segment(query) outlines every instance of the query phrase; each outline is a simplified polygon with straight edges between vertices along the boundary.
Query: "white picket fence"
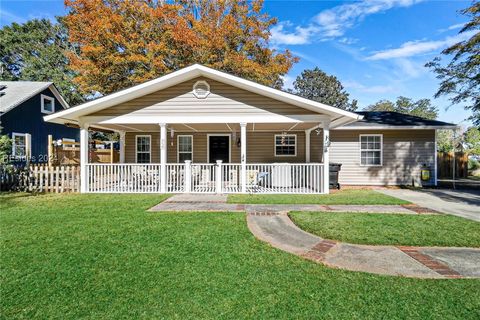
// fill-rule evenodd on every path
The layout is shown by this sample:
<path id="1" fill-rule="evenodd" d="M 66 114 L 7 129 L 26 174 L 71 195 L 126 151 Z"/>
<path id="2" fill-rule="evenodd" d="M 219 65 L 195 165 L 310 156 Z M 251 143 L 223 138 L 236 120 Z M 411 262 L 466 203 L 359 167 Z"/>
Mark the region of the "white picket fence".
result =
<path id="1" fill-rule="evenodd" d="M 80 168 L 77 166 L 59 166 L 37 165 L 32 165 L 26 168 L 12 168 L 2 167 L 0 171 L 0 190 L 5 191 L 18 191 L 41 192 L 52 192 L 56 193 L 71 192 L 79 192 L 80 188 Z"/>
<path id="2" fill-rule="evenodd" d="M 316 163 L 300 164 L 283 163 L 279 164 L 245 164 L 245 189 L 242 188 L 242 164 L 207 163 L 195 164 L 188 162 L 183 164 L 166 164 L 166 171 L 165 192 L 172 193 L 260 193 L 265 194 L 276 193 L 299 194 L 319 194 L 324 193 L 323 186 L 323 164 Z M 87 164 L 87 192 L 100 193 L 160 193 L 162 189 L 161 164 L 97 164 Z"/>

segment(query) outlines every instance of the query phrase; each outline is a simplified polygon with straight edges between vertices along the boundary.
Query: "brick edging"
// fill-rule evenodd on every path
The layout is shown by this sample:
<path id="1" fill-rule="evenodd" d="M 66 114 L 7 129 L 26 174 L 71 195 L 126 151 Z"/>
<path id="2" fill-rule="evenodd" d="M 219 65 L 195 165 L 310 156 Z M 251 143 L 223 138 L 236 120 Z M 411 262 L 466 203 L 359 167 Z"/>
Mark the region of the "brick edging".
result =
<path id="1" fill-rule="evenodd" d="M 323 261 L 325 257 L 325 254 L 330 250 L 338 243 L 337 241 L 327 240 L 322 240 L 312 247 L 309 251 L 304 254 L 303 253 L 303 257 L 307 258 L 307 259 L 319 262 Z"/>
<path id="2" fill-rule="evenodd" d="M 458 272 L 452 269 L 447 265 L 436 260 L 430 256 L 426 254 L 419 251 L 419 248 L 407 246 L 397 246 L 397 248 L 417 261 L 429 269 L 439 274 L 448 278 L 464 278 Z"/>

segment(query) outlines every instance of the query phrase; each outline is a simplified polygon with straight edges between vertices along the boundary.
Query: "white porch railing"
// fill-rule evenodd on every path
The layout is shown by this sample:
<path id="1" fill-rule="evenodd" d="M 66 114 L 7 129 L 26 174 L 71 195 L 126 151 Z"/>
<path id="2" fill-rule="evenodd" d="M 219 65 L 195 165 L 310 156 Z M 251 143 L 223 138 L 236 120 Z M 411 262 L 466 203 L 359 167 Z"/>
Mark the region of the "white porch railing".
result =
<path id="1" fill-rule="evenodd" d="M 86 164 L 87 174 L 87 192 L 100 193 L 156 193 L 160 192 L 160 164 Z"/>
<path id="2" fill-rule="evenodd" d="M 267 194 L 272 193 L 301 194 L 323 194 L 324 176 L 323 164 L 315 163 L 302 164 L 280 163 L 278 164 L 246 164 L 246 192 Z M 216 164 L 192 164 L 188 161 L 184 164 L 166 164 L 166 193 L 242 193 L 242 164 L 224 164 L 220 162 Z M 87 164 L 87 171 L 88 182 L 87 192 L 100 193 L 159 193 L 161 189 L 161 164 Z"/>

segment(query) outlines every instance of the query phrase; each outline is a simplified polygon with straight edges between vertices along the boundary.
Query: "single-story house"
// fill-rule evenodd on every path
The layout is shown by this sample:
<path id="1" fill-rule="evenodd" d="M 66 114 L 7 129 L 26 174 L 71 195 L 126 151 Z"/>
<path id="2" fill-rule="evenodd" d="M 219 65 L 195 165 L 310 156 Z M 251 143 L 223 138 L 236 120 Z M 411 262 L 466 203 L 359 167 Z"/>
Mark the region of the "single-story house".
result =
<path id="1" fill-rule="evenodd" d="M 342 164 L 339 180 L 340 184 L 357 185 L 394 185 L 420 183 L 421 167 L 430 167 L 431 178 L 423 183 L 436 184 L 436 130 L 456 127 L 452 124 L 393 113 L 371 112 L 351 112 L 313 101 L 200 65 L 194 65 L 164 76 L 45 117 L 46 121 L 59 124 L 78 125 L 81 129 L 81 192 L 171 192 L 266 193 L 329 193 L 329 164 L 333 162 Z M 116 131 L 120 133 L 120 164 L 102 164 L 88 163 L 88 128 Z"/>
<path id="2" fill-rule="evenodd" d="M 28 157 L 29 162 L 38 163 L 48 162 L 48 136 L 51 135 L 53 140 L 72 141 L 79 141 L 79 128 L 73 128 L 58 124 L 45 122 L 42 117 L 70 107 L 60 94 L 52 82 L 14 81 L 0 81 L 0 134 L 9 136 L 12 140 L 12 157 L 14 162 L 25 162 Z"/>

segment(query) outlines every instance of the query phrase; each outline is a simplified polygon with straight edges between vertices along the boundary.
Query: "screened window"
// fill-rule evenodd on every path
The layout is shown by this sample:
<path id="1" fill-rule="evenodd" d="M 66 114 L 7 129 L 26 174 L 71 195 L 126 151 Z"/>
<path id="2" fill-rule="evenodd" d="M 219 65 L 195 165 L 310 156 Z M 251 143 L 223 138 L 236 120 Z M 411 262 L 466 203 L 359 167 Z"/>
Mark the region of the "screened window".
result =
<path id="1" fill-rule="evenodd" d="M 55 102 L 54 98 L 45 95 L 41 95 L 41 109 L 42 113 L 53 113 L 55 110 L 54 104 Z"/>
<path id="2" fill-rule="evenodd" d="M 182 163 L 186 160 L 192 160 L 193 158 L 193 136 L 189 135 L 179 135 L 178 138 L 177 142 L 178 162 Z"/>
<path id="3" fill-rule="evenodd" d="M 139 163 L 150 163 L 151 161 L 151 136 L 137 136 L 136 139 L 136 162 Z"/>
<path id="4" fill-rule="evenodd" d="M 361 161 L 361 166 L 382 166 L 382 135 L 360 135 Z"/>
<path id="5" fill-rule="evenodd" d="M 275 135 L 275 156 L 296 156 L 296 135 Z"/>
<path id="6" fill-rule="evenodd" d="M 18 133 L 13 133 L 12 138 L 13 138 L 12 145 L 12 155 L 15 157 L 25 157 L 26 155 L 26 134 Z"/>

